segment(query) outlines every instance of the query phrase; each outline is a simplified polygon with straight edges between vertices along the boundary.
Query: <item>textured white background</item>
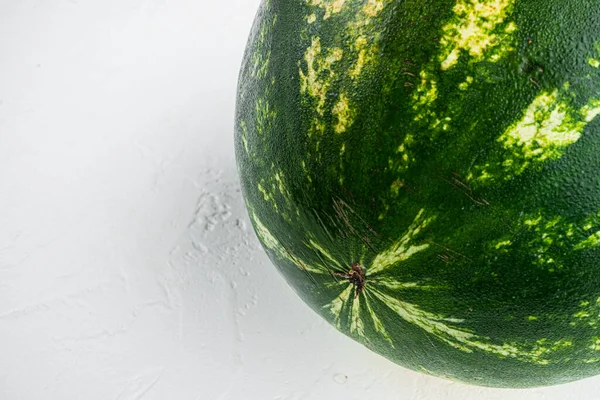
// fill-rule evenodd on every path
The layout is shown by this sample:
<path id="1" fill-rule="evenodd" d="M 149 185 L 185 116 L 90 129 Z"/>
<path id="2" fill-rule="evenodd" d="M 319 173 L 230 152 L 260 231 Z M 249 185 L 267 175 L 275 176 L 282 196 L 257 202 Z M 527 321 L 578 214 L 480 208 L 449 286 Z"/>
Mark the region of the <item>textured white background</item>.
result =
<path id="1" fill-rule="evenodd" d="M 205 1 L 201 0 L 0 0 L 0 400 L 273 400 L 570 399 L 599 399 L 600 378 L 557 387 L 522 391 L 498 390 L 463 386 L 405 370 L 372 353 L 336 332 L 302 304 L 268 261 L 250 227 L 240 194 L 234 159 L 232 131 L 237 72 L 258 0 Z"/>

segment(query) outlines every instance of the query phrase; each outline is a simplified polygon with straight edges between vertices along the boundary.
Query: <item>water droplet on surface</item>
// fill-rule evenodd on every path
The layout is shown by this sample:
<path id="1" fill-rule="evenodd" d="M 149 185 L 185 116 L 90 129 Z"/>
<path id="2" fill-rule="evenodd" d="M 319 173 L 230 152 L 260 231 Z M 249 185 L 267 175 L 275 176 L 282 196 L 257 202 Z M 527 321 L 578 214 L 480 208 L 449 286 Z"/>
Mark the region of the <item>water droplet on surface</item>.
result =
<path id="1" fill-rule="evenodd" d="M 344 384 L 347 382 L 348 378 L 348 376 L 343 374 L 336 374 L 334 377 L 334 381 L 339 384 Z"/>

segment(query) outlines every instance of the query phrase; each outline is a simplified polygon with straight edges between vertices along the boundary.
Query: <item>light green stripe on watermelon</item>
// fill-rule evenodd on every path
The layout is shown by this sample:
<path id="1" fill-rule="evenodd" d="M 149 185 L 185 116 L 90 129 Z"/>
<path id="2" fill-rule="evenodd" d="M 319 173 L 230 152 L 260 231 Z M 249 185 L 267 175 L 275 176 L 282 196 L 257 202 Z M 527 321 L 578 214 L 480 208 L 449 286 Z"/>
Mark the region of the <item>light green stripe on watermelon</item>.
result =
<path id="1" fill-rule="evenodd" d="M 274 192 L 268 190 L 268 186 L 265 179 L 261 179 L 261 180 L 257 185 L 258 191 L 263 195 L 263 199 L 271 204 L 275 213 L 280 213 L 279 204 L 276 199 L 274 195 Z M 272 184 L 270 189 L 274 189 L 274 184 L 273 186 Z"/>
<path id="2" fill-rule="evenodd" d="M 525 346 L 520 346 L 515 343 L 494 344 L 489 342 L 489 338 L 479 336 L 469 331 L 453 325 L 463 323 L 462 319 L 449 318 L 431 313 L 420 309 L 415 305 L 401 301 L 376 289 L 370 290 L 379 300 L 405 320 L 420 328 L 453 347 L 464 352 L 471 352 L 476 349 L 506 357 L 515 358 L 527 362 L 544 365 L 549 364 L 549 360 L 545 357 L 553 352 L 562 350 L 572 345 L 572 341 L 562 340 L 549 343 L 546 339 L 541 339 L 529 348 Z"/>
<path id="3" fill-rule="evenodd" d="M 406 321 L 421 328 L 441 340 L 453 346 L 454 348 L 469 352 L 472 350 L 462 344 L 474 337 L 472 333 L 448 326 L 448 323 L 459 323 L 464 321 L 457 319 L 447 318 L 424 311 L 414 305 L 397 299 L 375 288 L 370 288 L 369 291 L 380 301 Z"/>
<path id="4" fill-rule="evenodd" d="M 388 5 L 391 3 L 391 0 L 367 0 L 365 4 L 358 11 L 355 15 L 355 19 L 350 22 L 349 27 L 349 33 L 354 34 L 357 38 L 363 35 L 367 32 L 362 29 L 372 23 L 373 19 L 377 17 L 384 9 Z"/>
<path id="5" fill-rule="evenodd" d="M 446 70 L 456 65 L 460 56 L 461 52 L 466 52 L 476 61 L 481 61 L 486 58 L 492 61 L 497 61 L 503 55 L 513 50 L 506 37 L 516 30 L 516 25 L 512 23 L 508 24 L 501 33 L 497 31 L 497 27 L 504 22 L 511 10 L 515 0 L 502 0 L 480 1 L 459 0 L 454 7 L 455 17 L 442 29 L 445 33 L 441 40 L 442 48 L 439 58 L 442 70 Z"/>
<path id="6" fill-rule="evenodd" d="M 366 309 L 371 318 L 375 331 L 381 335 L 393 348 L 394 346 L 393 342 L 382 322 L 375 312 L 371 305 L 374 298 L 370 291 L 366 291 L 364 296 Z"/>
<path id="7" fill-rule="evenodd" d="M 415 282 L 399 282 L 391 278 L 385 277 L 375 277 L 369 279 L 369 283 L 388 289 L 394 290 L 413 289 L 417 288 L 422 289 L 427 289 L 430 287 L 424 287 Z"/>
<path id="8" fill-rule="evenodd" d="M 312 265 L 304 262 L 281 244 L 265 226 L 253 211 L 251 215 L 257 235 L 265 247 L 273 251 L 277 257 L 283 260 L 288 260 L 302 270 L 315 274 L 324 274 L 328 273 L 327 268 L 318 264 Z"/>
<path id="9" fill-rule="evenodd" d="M 348 302 L 353 292 L 353 285 L 347 285 L 345 289 L 332 301 L 327 305 L 323 308 L 327 308 L 334 317 L 333 321 L 335 326 L 341 329 L 341 312 L 343 308 L 344 304 Z"/>
<path id="10" fill-rule="evenodd" d="M 331 263 L 334 268 L 339 272 L 346 272 L 346 268 L 342 267 L 342 266 L 335 257 L 332 256 L 325 247 L 320 245 L 317 241 L 313 239 L 309 239 L 309 242 L 307 247 L 312 248 L 318 251 L 326 257 L 328 262 Z"/>
<path id="11" fill-rule="evenodd" d="M 465 329 L 451 325 L 463 323 L 464 320 L 444 316 L 425 311 L 413 304 L 401 301 L 385 292 L 386 289 L 397 290 L 419 288 L 418 284 L 410 282 L 403 283 L 384 276 L 377 276 L 371 279 L 371 275 L 380 273 L 391 266 L 395 265 L 421 250 L 409 244 L 413 237 L 426 227 L 429 221 L 423 218 L 424 210 L 421 210 L 403 237 L 392 247 L 393 251 L 386 251 L 376 256 L 374 260 L 381 259 L 379 263 L 373 262 L 374 267 L 367 269 L 367 275 L 368 283 L 365 287 L 363 293 L 365 298 L 374 297 L 397 314 L 406 321 L 420 328 L 457 349 L 466 352 L 470 352 L 477 349 L 503 356 L 516 358 L 523 361 L 545 365 L 551 361 L 543 357 L 555 351 L 561 350 L 571 345 L 571 341 L 557 341 L 547 345 L 545 339 L 540 339 L 530 349 L 514 344 L 507 343 L 500 345 L 490 343 L 489 338 L 481 337 Z M 337 326 L 341 328 L 341 313 L 344 308 L 349 310 L 350 332 L 356 334 L 360 337 L 364 336 L 364 323 L 360 311 L 360 297 L 353 298 L 353 285 L 348 285 L 332 302 L 323 307 L 332 313 Z M 383 325 L 371 306 L 367 305 L 367 311 L 370 315 L 375 329 L 387 339 L 389 338 Z M 552 221 L 546 224 L 546 228 L 557 226 L 557 221 Z M 540 221 L 527 219 L 534 226 L 538 225 Z M 314 247 L 316 242 L 310 242 Z M 368 342 L 368 337 L 362 339 Z"/>
<path id="12" fill-rule="evenodd" d="M 469 338 L 476 337 L 473 334 L 448 325 L 448 323 L 460 323 L 462 320 L 440 316 L 419 309 L 416 305 L 400 301 L 386 293 L 380 287 L 378 280 L 373 280 L 364 288 L 363 295 L 355 298 L 353 285 L 349 284 L 337 297 L 324 307 L 331 313 L 338 328 L 342 328 L 341 323 L 341 314 L 344 308 L 349 310 L 350 331 L 360 336 L 364 341 L 364 323 L 360 310 L 360 298 L 371 298 L 376 299 L 396 313 L 407 322 L 416 326 L 451 344 L 456 348 L 468 352 L 472 351 L 469 347 L 461 345 Z M 366 300 L 366 309 L 372 320 L 375 330 L 381 334 L 386 340 L 390 340 L 389 336 L 377 314 Z M 480 347 L 485 347 L 488 351 L 495 347 L 482 343 Z M 404 288 L 411 288 L 413 285 L 407 284 Z M 389 285 L 380 285 L 385 289 Z M 448 337 L 455 338 L 452 342 Z"/>
<path id="13" fill-rule="evenodd" d="M 355 298 L 352 302 L 350 317 L 350 332 L 356 334 L 361 337 L 365 336 L 364 328 L 364 324 L 360 315 L 360 308 L 361 296 Z"/>
<path id="14" fill-rule="evenodd" d="M 430 244 L 425 244 L 415 245 L 411 243 L 416 235 L 430 223 L 434 220 L 434 217 L 424 218 L 425 210 L 421 209 L 418 213 L 413 222 L 401 238 L 386 250 L 378 254 L 373 260 L 367 272 L 372 275 L 382 272 L 389 268 L 395 267 L 399 263 L 406 260 L 415 254 L 428 248 Z"/>
<path id="15" fill-rule="evenodd" d="M 466 339 L 475 336 L 467 332 L 445 325 L 449 322 L 462 322 L 459 320 L 440 316 L 420 310 L 416 305 L 402 302 L 392 297 L 382 290 L 388 289 L 397 290 L 419 288 L 418 284 L 411 282 L 398 282 L 393 279 L 379 274 L 389 267 L 407 259 L 413 254 L 421 250 L 417 247 L 409 245 L 412 237 L 416 235 L 430 222 L 422 217 L 425 211 L 421 210 L 403 237 L 392 247 L 392 251 L 385 251 L 378 256 L 381 261 L 378 268 L 367 269 L 367 277 L 377 273 L 375 279 L 370 279 L 363 293 L 372 295 L 381 301 L 407 321 L 437 336 L 442 340 L 449 342 L 448 335 L 456 339 L 452 344 L 455 348 L 465 351 L 472 351 L 467 347 L 461 345 Z M 353 284 L 346 283 L 345 288 L 337 297 L 324 307 L 332 314 L 337 325 L 341 328 L 341 313 L 345 307 L 349 310 L 350 331 L 364 337 L 364 324 L 360 311 L 360 297 L 354 297 L 354 288 Z M 280 258 L 287 259 L 305 271 L 318 274 L 325 274 L 327 269 L 323 266 L 310 265 L 286 250 L 253 213 L 252 217 L 255 224 L 258 236 L 266 247 L 275 251 Z M 371 306 L 366 305 L 376 330 L 389 340 L 388 334 Z M 316 241 L 310 239 L 310 245 L 324 254 L 334 266 L 342 268 L 340 263 L 323 249 Z M 489 345 L 485 345 L 486 349 L 494 349 Z"/>
<path id="16" fill-rule="evenodd" d="M 243 119 L 241 122 L 240 120 L 240 126 L 242 131 L 241 136 L 243 142 L 244 148 L 247 154 L 249 151 L 248 147 L 247 132 L 247 128 L 246 123 Z"/>
<path id="17" fill-rule="evenodd" d="M 277 255 L 280 259 L 286 259 L 294 262 L 293 258 L 290 255 L 280 243 L 272 234 L 265 226 L 254 212 L 250 212 L 250 216 L 254 224 L 255 230 L 262 244 L 269 249 L 273 250 Z"/>
<path id="18" fill-rule="evenodd" d="M 287 180 L 286 175 L 280 168 L 278 171 L 272 163 L 272 169 L 274 172 L 272 175 L 274 181 L 272 185 L 273 189 L 277 188 L 279 195 L 283 200 L 283 204 L 287 210 L 282 213 L 283 217 L 290 222 L 292 222 L 295 213 L 295 217 L 300 217 L 300 211 L 293 199 L 292 195 L 287 187 Z"/>

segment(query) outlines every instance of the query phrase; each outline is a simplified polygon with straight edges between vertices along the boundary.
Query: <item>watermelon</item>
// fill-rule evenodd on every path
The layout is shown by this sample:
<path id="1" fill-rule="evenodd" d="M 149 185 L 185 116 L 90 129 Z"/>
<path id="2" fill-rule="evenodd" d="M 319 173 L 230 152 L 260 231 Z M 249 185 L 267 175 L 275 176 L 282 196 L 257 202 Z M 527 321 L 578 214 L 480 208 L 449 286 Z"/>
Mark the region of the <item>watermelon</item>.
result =
<path id="1" fill-rule="evenodd" d="M 235 126 L 236 157 L 246 206 L 255 231 L 271 260 L 292 288 L 312 309 L 346 335 L 401 366 L 435 376 L 476 385 L 499 387 L 536 387 L 568 382 L 600 373 L 600 4 L 596 0 L 265 0 L 260 7 L 250 35 L 239 78 Z"/>

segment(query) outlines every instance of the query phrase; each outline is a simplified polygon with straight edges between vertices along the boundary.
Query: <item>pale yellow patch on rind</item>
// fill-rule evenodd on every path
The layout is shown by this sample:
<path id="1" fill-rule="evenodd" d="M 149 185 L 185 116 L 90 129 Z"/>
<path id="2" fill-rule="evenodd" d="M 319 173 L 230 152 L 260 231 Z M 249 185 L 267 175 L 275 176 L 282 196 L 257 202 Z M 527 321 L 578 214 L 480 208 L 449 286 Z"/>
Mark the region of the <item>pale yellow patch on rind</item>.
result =
<path id="1" fill-rule="evenodd" d="M 357 53 L 356 60 L 354 66 L 349 70 L 348 74 L 354 79 L 358 78 L 360 76 L 364 66 L 369 60 L 367 58 L 369 49 L 367 40 L 365 36 L 362 35 L 357 37 L 353 46 L 354 49 Z"/>
<path id="2" fill-rule="evenodd" d="M 346 0 L 307 0 L 308 5 L 319 7 L 323 9 L 325 12 L 323 19 L 329 19 L 332 15 L 340 13 L 344 8 Z"/>
<path id="3" fill-rule="evenodd" d="M 580 114 L 584 117 L 585 122 L 590 123 L 596 116 L 600 115 L 600 99 L 596 99 L 591 101 L 585 106 L 580 110 Z M 582 125 L 581 128 L 583 129 L 586 125 Z"/>
<path id="4" fill-rule="evenodd" d="M 594 58 L 591 58 L 591 56 L 588 60 L 589 65 L 593 67 L 594 68 L 600 68 L 600 61 Z"/>
<path id="5" fill-rule="evenodd" d="M 597 232 L 591 235 L 586 239 L 578 244 L 574 247 L 574 250 L 578 250 L 590 248 L 600 246 L 600 231 Z"/>
<path id="6" fill-rule="evenodd" d="M 429 116 L 434 116 L 431 107 L 438 97 L 437 81 L 436 81 L 431 73 L 425 70 L 420 73 L 421 82 L 413 93 L 412 97 L 413 101 L 413 108 L 417 113 L 415 120 L 421 120 Z"/>
<path id="7" fill-rule="evenodd" d="M 471 85 L 473 81 L 473 77 L 471 76 L 467 76 L 464 82 L 460 83 L 459 85 L 459 89 L 462 90 L 467 90 L 470 85 Z"/>
<path id="8" fill-rule="evenodd" d="M 569 125 L 565 126 L 566 118 L 570 107 L 558 100 L 558 89 L 551 93 L 545 93 L 538 96 L 526 111 L 522 119 L 508 130 L 500 139 L 506 148 L 521 146 L 524 157 L 532 159 L 537 157 L 541 160 L 556 157 L 557 148 L 567 146 L 578 140 L 581 134 L 580 130 L 571 128 L 578 128 Z M 552 149 L 545 152 L 544 149 Z"/>
<path id="9" fill-rule="evenodd" d="M 567 147 L 578 141 L 587 124 L 600 114 L 600 100 L 592 100 L 579 110 L 573 108 L 557 88 L 552 92 L 544 92 L 538 95 L 524 112 L 523 117 L 504 132 L 498 140 L 507 151 L 504 159 L 501 163 L 501 171 L 494 171 L 489 163 L 483 166 L 476 166 L 468 176 L 468 180 L 474 180 L 480 183 L 492 182 L 497 179 L 509 180 L 522 173 L 533 165 L 560 158 Z M 564 90 L 568 89 L 567 83 Z"/>
<path id="10" fill-rule="evenodd" d="M 348 97 L 343 93 L 341 93 L 338 101 L 333 108 L 332 113 L 337 119 L 337 123 L 334 127 L 335 133 L 343 133 L 352 125 L 353 119 L 353 113 L 351 109 Z"/>
<path id="11" fill-rule="evenodd" d="M 321 42 L 319 37 L 313 37 L 310 45 L 306 51 L 304 57 L 306 64 L 306 73 L 301 67 L 299 71 L 300 77 L 300 87 L 301 93 L 309 96 L 316 101 L 315 114 L 309 136 L 315 133 L 323 133 L 326 127 L 321 117 L 324 117 L 327 94 L 333 82 L 336 73 L 332 65 L 342 59 L 343 53 L 340 48 L 334 48 L 324 51 L 321 47 Z"/>
<path id="12" fill-rule="evenodd" d="M 275 110 L 271 106 L 269 101 L 260 97 L 255 100 L 255 108 L 256 112 L 255 117 L 255 126 L 256 132 L 260 135 L 265 135 L 270 133 L 270 129 L 272 121 L 276 118 L 277 114 Z"/>
<path id="13" fill-rule="evenodd" d="M 293 197 L 287 186 L 286 174 L 281 169 L 277 169 L 273 163 L 271 165 L 271 173 L 265 177 L 260 179 L 256 185 L 257 189 L 261 193 L 264 200 L 272 206 L 274 212 L 282 216 L 288 223 L 294 223 L 295 218 L 300 216 L 300 210 L 297 203 Z"/>
<path id="14" fill-rule="evenodd" d="M 347 73 L 354 80 L 359 78 L 362 72 L 367 66 L 375 61 L 378 47 L 376 41 L 378 33 L 372 26 L 373 21 L 378 17 L 391 0 L 368 0 L 360 10 L 356 14 L 353 20 L 348 23 L 346 30 L 348 36 L 352 38 L 352 48 L 355 53 L 354 59 L 356 60 L 354 64 Z"/>
<path id="15" fill-rule="evenodd" d="M 263 78 L 267 76 L 268 69 L 270 65 L 271 53 L 270 49 L 265 56 L 267 57 L 264 57 L 259 65 L 260 65 L 256 71 L 256 77 L 260 79 L 261 78 Z"/>
<path id="16" fill-rule="evenodd" d="M 517 28 L 516 24 L 507 21 L 515 0 L 458 0 L 453 10 L 453 17 L 443 27 L 444 34 L 441 40 L 441 50 L 437 59 L 428 65 L 424 66 L 419 75 L 420 79 L 413 92 L 411 105 L 414 113 L 413 119 L 417 124 L 419 130 L 425 128 L 430 132 L 429 139 L 434 139 L 436 135 L 452 131 L 452 121 L 456 112 L 451 108 L 444 112 L 440 112 L 440 107 L 435 105 L 439 98 L 438 87 L 438 77 L 440 65 L 442 70 L 449 69 L 457 63 L 462 53 L 469 53 L 472 62 L 490 61 L 494 62 L 499 60 L 512 49 L 513 35 Z M 396 169 L 400 173 L 404 173 L 411 166 L 411 159 L 410 146 L 405 145 L 402 152 L 401 158 L 390 158 L 390 170 Z M 458 90 L 465 91 L 474 83 L 474 76 L 464 76 L 464 81 L 458 84 Z M 413 85 L 412 81 L 406 84 Z"/>
<path id="17" fill-rule="evenodd" d="M 442 49 L 439 59 L 442 69 L 446 70 L 457 64 L 461 52 L 466 52 L 477 61 L 481 61 L 486 57 L 492 61 L 498 60 L 501 55 L 513 49 L 507 44 L 502 44 L 502 35 L 496 31 L 497 26 L 504 22 L 511 10 L 514 0 L 459 0 L 453 10 L 455 15 L 453 19 L 443 27 L 444 35 L 441 40 Z M 516 25 L 509 22 L 504 31 L 504 36 L 516 31 Z"/>
<path id="18" fill-rule="evenodd" d="M 363 8 L 363 12 L 370 17 L 376 17 L 383 9 L 385 5 L 386 1 L 384 0 L 368 0 L 366 5 Z"/>
<path id="19" fill-rule="evenodd" d="M 334 119 L 334 125 L 330 128 L 337 133 L 342 133 L 348 130 L 352 124 L 355 117 L 354 109 L 350 103 L 350 97 L 341 92 L 337 101 L 329 111 L 327 99 L 334 83 L 341 79 L 346 82 L 340 84 L 340 90 L 348 84 L 355 85 L 357 80 L 368 65 L 376 59 L 377 48 L 376 41 L 379 34 L 372 26 L 373 21 L 392 0 L 367 0 L 358 9 L 353 17 L 343 14 L 348 21 L 344 29 L 344 42 L 336 42 L 336 47 L 325 49 L 322 45 L 320 36 L 313 36 L 304 56 L 304 63 L 299 66 L 301 94 L 306 95 L 314 100 L 311 124 L 308 133 L 309 137 L 316 137 L 314 153 L 318 159 L 321 155 L 319 151 L 320 136 L 324 134 L 328 128 L 326 121 L 326 113 L 330 111 Z M 308 5 L 325 10 L 323 18 L 327 19 L 350 9 L 346 0 L 305 0 Z M 350 57 L 353 61 L 347 70 L 339 67 L 342 57 Z M 313 8 L 310 14 L 305 17 L 308 26 L 316 21 L 317 15 Z"/>

